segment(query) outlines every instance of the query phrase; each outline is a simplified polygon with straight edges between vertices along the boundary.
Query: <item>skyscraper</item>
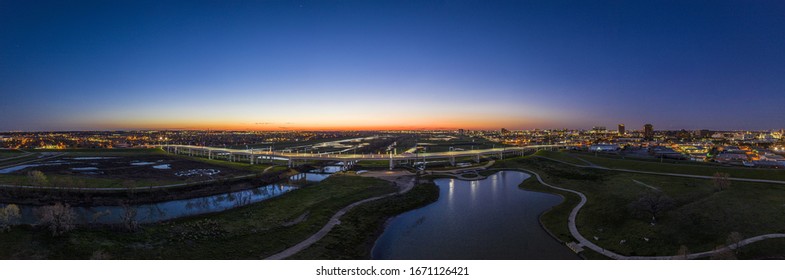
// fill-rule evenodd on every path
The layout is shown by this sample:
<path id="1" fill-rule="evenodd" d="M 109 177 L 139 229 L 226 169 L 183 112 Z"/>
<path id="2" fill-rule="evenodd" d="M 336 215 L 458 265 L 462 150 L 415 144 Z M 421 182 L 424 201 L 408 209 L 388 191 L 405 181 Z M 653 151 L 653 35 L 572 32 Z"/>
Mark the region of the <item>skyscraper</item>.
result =
<path id="1" fill-rule="evenodd" d="M 618 127 L 618 134 L 620 135 L 624 135 L 625 133 L 625 125 L 623 124 L 619 124 Z"/>
<path id="2" fill-rule="evenodd" d="M 652 140 L 654 135 L 653 130 L 653 125 L 651 124 L 645 124 L 644 127 L 644 138 L 647 140 Z"/>

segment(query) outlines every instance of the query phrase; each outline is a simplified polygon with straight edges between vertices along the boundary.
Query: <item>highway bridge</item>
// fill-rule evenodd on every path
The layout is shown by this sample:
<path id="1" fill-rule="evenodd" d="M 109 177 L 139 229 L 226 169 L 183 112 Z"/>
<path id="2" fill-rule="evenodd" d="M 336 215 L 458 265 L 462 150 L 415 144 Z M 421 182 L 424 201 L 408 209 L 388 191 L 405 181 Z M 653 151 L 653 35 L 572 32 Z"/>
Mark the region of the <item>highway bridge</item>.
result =
<path id="1" fill-rule="evenodd" d="M 475 150 L 422 153 L 410 153 L 396 154 L 392 153 L 382 154 L 350 154 L 316 153 L 284 152 L 267 149 L 239 149 L 186 145 L 159 145 L 161 149 L 174 154 L 205 157 L 209 159 L 221 159 L 233 162 L 246 162 L 253 164 L 283 160 L 288 162 L 289 167 L 295 166 L 298 162 L 309 161 L 335 161 L 342 162 L 345 166 L 349 166 L 357 161 L 389 161 L 391 170 L 398 164 L 412 162 L 423 162 L 439 160 L 448 160 L 454 166 L 457 158 L 470 157 L 479 162 L 481 157 L 488 156 L 502 159 L 506 156 L 520 156 L 528 152 L 546 149 L 556 149 L 569 147 L 571 145 L 559 144 L 556 145 L 536 145 Z"/>

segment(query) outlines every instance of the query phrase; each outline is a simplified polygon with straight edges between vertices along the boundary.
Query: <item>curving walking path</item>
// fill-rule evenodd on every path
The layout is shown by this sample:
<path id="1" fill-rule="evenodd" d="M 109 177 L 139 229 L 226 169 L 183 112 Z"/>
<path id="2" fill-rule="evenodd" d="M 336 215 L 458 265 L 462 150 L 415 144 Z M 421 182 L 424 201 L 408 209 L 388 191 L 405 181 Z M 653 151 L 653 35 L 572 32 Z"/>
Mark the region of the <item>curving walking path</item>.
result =
<path id="1" fill-rule="evenodd" d="M 533 174 L 541 184 L 551 188 L 576 194 L 580 197 L 580 202 L 571 210 L 568 220 L 568 227 L 571 234 L 578 242 L 578 247 L 587 247 L 605 256 L 613 259 L 630 260 L 657 260 L 680 259 L 692 259 L 709 257 L 720 252 L 731 250 L 751 244 L 763 240 L 775 238 L 785 238 L 785 234 L 777 233 L 761 235 L 745 239 L 735 244 L 709 251 L 689 254 L 685 256 L 627 256 L 619 254 L 601 247 L 595 244 L 581 235 L 576 226 L 576 219 L 579 212 L 588 200 L 583 193 L 574 190 L 558 187 L 544 182 L 538 173 L 530 170 L 519 168 L 515 169 Z"/>
<path id="2" fill-rule="evenodd" d="M 343 208 L 333 215 L 326 225 L 321 228 L 318 232 L 297 244 L 269 257 L 265 258 L 267 260 L 281 260 L 289 257 L 305 249 L 320 240 L 330 232 L 335 226 L 340 224 L 340 218 L 350 210 L 355 207 L 361 204 L 400 194 L 410 191 L 414 186 L 414 180 L 417 179 L 413 177 L 403 184 L 399 184 L 399 178 L 393 179 L 397 185 L 401 186 L 400 191 L 370 198 L 355 202 Z M 388 180 L 386 177 L 382 179 Z"/>

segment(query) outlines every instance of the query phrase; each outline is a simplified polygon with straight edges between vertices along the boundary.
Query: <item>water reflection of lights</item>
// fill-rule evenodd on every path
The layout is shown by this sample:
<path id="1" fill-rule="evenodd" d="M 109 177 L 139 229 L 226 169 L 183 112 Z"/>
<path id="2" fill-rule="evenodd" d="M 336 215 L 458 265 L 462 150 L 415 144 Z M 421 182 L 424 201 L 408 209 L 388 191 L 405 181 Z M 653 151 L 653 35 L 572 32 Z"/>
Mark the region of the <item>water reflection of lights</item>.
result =
<path id="1" fill-rule="evenodd" d="M 477 190 L 479 186 L 479 181 L 473 180 L 474 181 L 470 181 L 470 193 L 471 195 L 470 200 L 472 204 L 470 205 L 475 206 L 473 205 L 474 203 L 476 198 L 477 192 Z"/>
<path id="2" fill-rule="evenodd" d="M 450 179 L 448 185 L 448 205 L 451 210 L 453 206 L 453 202 L 455 183 L 455 179 Z"/>

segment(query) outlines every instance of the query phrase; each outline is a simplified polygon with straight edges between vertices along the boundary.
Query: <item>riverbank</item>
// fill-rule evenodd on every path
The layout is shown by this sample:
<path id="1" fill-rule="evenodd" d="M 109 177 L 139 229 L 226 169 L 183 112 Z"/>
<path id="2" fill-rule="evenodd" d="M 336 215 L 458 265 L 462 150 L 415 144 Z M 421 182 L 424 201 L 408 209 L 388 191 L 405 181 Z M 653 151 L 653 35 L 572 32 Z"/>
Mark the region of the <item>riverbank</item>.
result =
<path id="1" fill-rule="evenodd" d="M 400 214 L 431 204 L 439 199 L 439 188 L 431 182 L 423 182 L 413 186 L 408 192 L 371 202 L 358 206 L 342 217 L 340 225 L 336 226 L 322 239 L 306 249 L 291 257 L 291 259 L 370 259 L 373 246 L 375 242 L 384 230 L 388 220 Z"/>
<path id="2" fill-rule="evenodd" d="M 587 198 L 586 204 L 579 212 L 576 219 L 577 229 L 588 239 L 602 248 L 627 256 L 675 256 L 680 251 L 703 252 L 727 245 L 732 235 L 744 238 L 781 232 L 785 225 L 777 215 L 785 201 L 785 188 L 772 184 L 734 181 L 731 186 L 721 190 L 712 185 L 712 180 L 612 171 L 593 168 L 579 168 L 547 159 L 534 157 L 527 157 L 500 161 L 494 168 L 523 168 L 538 172 L 544 181 L 564 188 L 582 192 Z M 576 194 L 557 191 L 533 182 L 527 183 L 524 187 L 563 195 L 567 200 L 542 216 L 541 221 L 562 242 L 575 242 L 567 227 L 567 222 L 570 211 L 580 201 Z M 656 223 L 635 215 L 630 206 L 646 193 L 658 192 L 636 182 L 640 182 L 657 189 L 673 201 L 673 206 L 658 214 Z M 716 254 L 716 257 L 753 258 L 777 258 L 782 256 L 785 248 L 774 250 L 747 250 L 743 247 L 735 250 L 730 254 Z M 584 255 L 590 258 L 599 257 L 593 252 L 585 251 Z"/>
<path id="3" fill-rule="evenodd" d="M 249 189 L 285 180 L 291 176 L 300 173 L 295 170 L 285 169 L 256 174 L 241 175 L 236 177 L 177 184 L 145 187 L 112 188 L 108 190 L 98 189 L 45 188 L 10 186 L 0 187 L 0 203 L 11 204 L 20 204 L 37 206 L 44 205 L 50 205 L 57 202 L 64 203 L 74 206 L 82 206 L 86 207 L 99 206 L 130 205 L 201 197 Z"/>
<path id="4" fill-rule="evenodd" d="M 425 207 L 404 213 L 392 219 L 376 243 L 371 256 L 375 259 L 554 259 L 578 259 L 577 255 L 552 238 L 538 223 L 538 218 L 542 212 L 561 202 L 561 198 L 547 193 L 522 190 L 517 187 L 530 175 L 519 171 L 502 171 L 489 174 L 487 179 L 470 181 L 447 178 L 441 178 L 434 180 L 440 191 L 439 200 Z"/>
<path id="5" fill-rule="evenodd" d="M 0 233 L 0 259 L 79 259 L 100 258 L 123 259 L 261 259 L 296 244 L 319 230 L 336 211 L 356 201 L 397 191 L 395 187 L 383 180 L 350 175 L 334 175 L 312 186 L 295 190 L 283 195 L 258 203 L 218 213 L 200 215 L 142 226 L 138 231 L 128 232 L 120 228 L 107 226 L 83 227 L 72 231 L 63 236 L 53 237 L 45 228 L 26 226 L 14 226 L 7 232 Z"/>

